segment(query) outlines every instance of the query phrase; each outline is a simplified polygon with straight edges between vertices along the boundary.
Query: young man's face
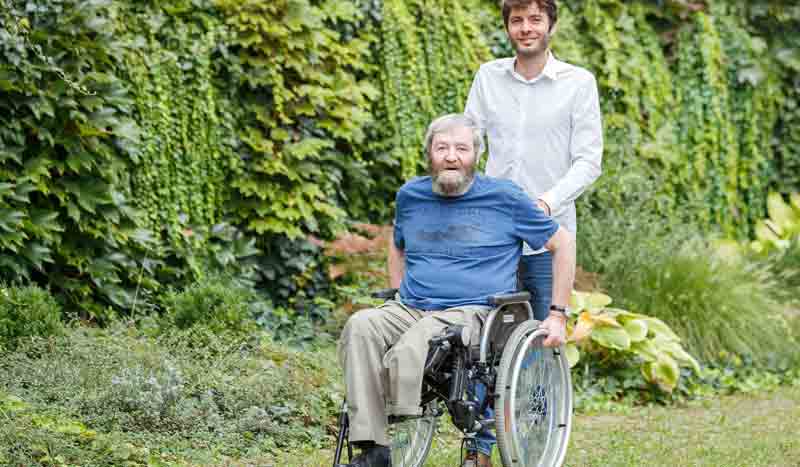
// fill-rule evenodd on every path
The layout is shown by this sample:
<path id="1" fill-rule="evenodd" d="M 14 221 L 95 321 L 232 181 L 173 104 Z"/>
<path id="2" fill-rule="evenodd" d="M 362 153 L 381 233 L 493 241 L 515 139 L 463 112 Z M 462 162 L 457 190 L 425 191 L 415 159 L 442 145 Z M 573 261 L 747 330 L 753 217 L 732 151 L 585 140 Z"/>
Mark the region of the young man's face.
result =
<path id="1" fill-rule="evenodd" d="M 550 22 L 546 12 L 540 9 L 535 1 L 526 7 L 516 7 L 511 10 L 508 20 L 507 27 L 507 32 L 510 40 L 518 56 L 525 57 L 533 57 L 541 55 L 547 50 L 550 40 Z"/>
<path id="2" fill-rule="evenodd" d="M 473 138 L 473 131 L 465 127 L 457 127 L 448 131 L 434 135 L 430 148 L 430 158 L 431 174 L 434 186 L 434 191 L 443 195 L 456 196 L 464 193 L 474 177 L 476 159 Z"/>

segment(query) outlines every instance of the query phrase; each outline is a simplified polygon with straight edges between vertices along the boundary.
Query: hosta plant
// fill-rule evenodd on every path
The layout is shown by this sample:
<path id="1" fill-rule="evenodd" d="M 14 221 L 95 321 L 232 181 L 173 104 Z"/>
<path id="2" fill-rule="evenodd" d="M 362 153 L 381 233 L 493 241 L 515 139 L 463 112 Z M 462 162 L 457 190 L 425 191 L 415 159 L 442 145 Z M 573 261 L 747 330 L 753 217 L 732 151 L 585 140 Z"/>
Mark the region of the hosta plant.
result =
<path id="1" fill-rule="evenodd" d="M 780 194 L 772 192 L 768 197 L 767 206 L 769 217 L 756 223 L 755 232 L 756 239 L 750 245 L 752 250 L 758 253 L 768 253 L 775 250 L 784 250 L 789 247 L 793 239 L 800 237 L 800 193 L 791 193 L 788 204 Z"/>
<path id="2" fill-rule="evenodd" d="M 772 293 L 779 302 L 793 304 L 800 302 L 800 246 L 800 193 L 790 193 L 788 203 L 779 193 L 771 193 L 768 198 L 767 208 L 769 217 L 758 222 L 755 228 L 755 239 L 750 242 L 749 246 L 730 239 L 716 241 L 717 251 L 723 259 L 739 264 L 746 256 L 754 259 L 756 264 L 764 265 L 766 270 L 778 282 Z"/>
<path id="3" fill-rule="evenodd" d="M 599 293 L 573 292 L 571 305 L 575 311 L 568 324 L 568 341 L 566 346 L 567 356 L 571 367 L 579 361 L 582 352 L 618 351 L 639 359 L 641 363 L 641 372 L 645 380 L 666 392 L 671 392 L 677 385 L 680 375 L 680 366 L 692 368 L 696 373 L 700 373 L 699 363 L 682 347 L 679 337 L 661 320 L 650 316 L 610 307 L 612 300 L 609 296 Z"/>

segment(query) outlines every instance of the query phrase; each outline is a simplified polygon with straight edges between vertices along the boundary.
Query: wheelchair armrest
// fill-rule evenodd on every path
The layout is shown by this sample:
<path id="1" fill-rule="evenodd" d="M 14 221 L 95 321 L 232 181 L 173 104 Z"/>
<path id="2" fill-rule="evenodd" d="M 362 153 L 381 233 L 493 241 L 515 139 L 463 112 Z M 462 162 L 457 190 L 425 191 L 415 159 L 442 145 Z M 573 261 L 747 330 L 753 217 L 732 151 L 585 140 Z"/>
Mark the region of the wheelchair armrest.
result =
<path id="1" fill-rule="evenodd" d="M 494 306 L 500 306 L 509 304 L 516 303 L 526 302 L 530 300 L 530 293 L 525 291 L 517 292 L 505 294 L 494 295 L 489 298 L 489 303 Z"/>
<path id="2" fill-rule="evenodd" d="M 398 289 L 394 288 L 385 288 L 387 289 L 382 289 L 372 292 L 371 295 L 372 298 L 388 300 L 393 299 L 398 291 Z"/>

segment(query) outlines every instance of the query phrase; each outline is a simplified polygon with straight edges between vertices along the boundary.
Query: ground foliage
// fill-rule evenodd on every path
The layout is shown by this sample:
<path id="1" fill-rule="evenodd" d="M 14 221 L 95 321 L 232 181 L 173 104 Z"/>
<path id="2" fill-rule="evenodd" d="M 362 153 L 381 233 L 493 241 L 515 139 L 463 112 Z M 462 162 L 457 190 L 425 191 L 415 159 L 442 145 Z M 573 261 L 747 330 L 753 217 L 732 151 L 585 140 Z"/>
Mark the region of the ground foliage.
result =
<path id="1" fill-rule="evenodd" d="M 3 351 L 0 366 L 0 411 L 6 421 L 0 431 L 0 465 L 91 465 L 95 466 L 184 465 L 226 465 L 240 458 L 252 458 L 257 465 L 265 465 L 264 457 L 301 445 L 311 445 L 320 450 L 328 441 L 328 428 L 334 417 L 341 395 L 339 369 L 333 362 L 333 352 L 312 350 L 300 352 L 277 344 L 266 334 L 258 333 L 246 336 L 236 333 L 194 329 L 180 331 L 173 327 L 154 333 L 145 320 L 137 327 L 117 322 L 103 329 L 82 326 L 68 330 L 65 336 L 48 338 L 32 337 L 20 341 L 16 351 Z"/>
<path id="2" fill-rule="evenodd" d="M 487 0 L 425 2 L 390 0 L 280 0 L 275 2 L 190 0 L 137 2 L 1 0 L 0 63 L 0 272 L 6 280 L 31 280 L 47 285 L 67 303 L 82 308 L 85 317 L 105 319 L 111 310 L 156 309 L 163 287 L 188 285 L 213 270 L 223 270 L 258 288 L 273 305 L 277 322 L 299 313 L 319 320 L 332 305 L 324 295 L 330 290 L 318 249 L 302 240 L 308 233 L 328 239 L 351 219 L 385 221 L 391 217 L 393 193 L 406 178 L 425 171 L 421 134 L 432 116 L 461 109 L 473 75 L 481 61 L 511 53 L 495 2 Z M 604 175 L 579 205 L 584 220 L 606 210 L 624 216 L 638 187 L 654 187 L 643 207 L 670 222 L 694 221 L 707 231 L 745 239 L 765 212 L 767 190 L 797 191 L 800 117 L 798 7 L 777 0 L 684 2 L 582 0 L 563 2 L 554 47 L 559 57 L 592 70 L 599 78 L 606 142 Z"/>
<path id="3" fill-rule="evenodd" d="M 777 274 L 778 263 L 775 259 L 767 260 L 742 256 L 734 260 L 720 250 L 717 242 L 703 236 L 698 227 L 690 223 L 676 225 L 660 222 L 660 214 L 647 212 L 639 206 L 649 201 L 641 192 L 631 207 L 641 215 L 630 217 L 615 216 L 612 212 L 587 219 L 578 234 L 585 244 L 595 245 L 591 248 L 579 249 L 579 262 L 600 273 L 598 286 L 614 299 L 624 309 L 656 317 L 664 321 L 679 335 L 690 354 L 706 363 L 715 362 L 723 352 L 740 354 L 768 366 L 789 361 L 799 362 L 800 354 L 793 343 L 798 336 L 789 332 L 778 300 L 797 293 L 788 290 L 788 277 Z M 604 242 L 608 238 L 615 238 L 616 242 Z"/>
<path id="4" fill-rule="evenodd" d="M 135 323 L 116 321 L 104 328 L 73 326 L 58 336 L 21 338 L 16 349 L 0 349 L 0 410 L 6 422 L 0 425 L 0 464 L 33 466 L 72 465 L 112 466 L 263 465 L 323 465 L 331 460 L 337 414 L 343 393 L 342 378 L 332 343 L 300 352 L 274 342 L 266 333 L 243 334 L 216 330 L 160 328 L 150 316 Z M 612 410 L 630 414 L 641 403 L 687 402 L 696 399 L 714 405 L 721 394 L 775 390 L 779 384 L 800 384 L 800 373 L 772 372 L 754 367 L 752 362 L 732 356 L 726 362 L 704 368 L 701 377 L 687 373 L 670 396 L 645 383 L 637 366 L 617 366 L 612 373 L 598 371 L 599 365 L 580 365 L 574 372 L 578 420 L 588 412 Z M 453 429 L 444 428 L 445 439 L 438 443 L 432 458 L 459 448 Z M 279 461 L 302 449 L 308 453 L 304 463 Z M 582 449 L 578 443 L 570 451 Z"/>

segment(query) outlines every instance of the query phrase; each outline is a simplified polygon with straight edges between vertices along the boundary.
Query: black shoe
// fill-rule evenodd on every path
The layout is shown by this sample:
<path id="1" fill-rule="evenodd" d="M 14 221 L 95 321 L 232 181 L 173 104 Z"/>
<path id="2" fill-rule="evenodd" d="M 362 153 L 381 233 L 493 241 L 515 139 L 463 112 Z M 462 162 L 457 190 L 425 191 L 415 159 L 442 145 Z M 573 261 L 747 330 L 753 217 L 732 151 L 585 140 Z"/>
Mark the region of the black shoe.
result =
<path id="1" fill-rule="evenodd" d="M 351 467 L 391 467 L 391 463 L 390 448 L 382 446 L 376 446 L 363 451 L 357 456 L 352 461 L 349 465 Z"/>

